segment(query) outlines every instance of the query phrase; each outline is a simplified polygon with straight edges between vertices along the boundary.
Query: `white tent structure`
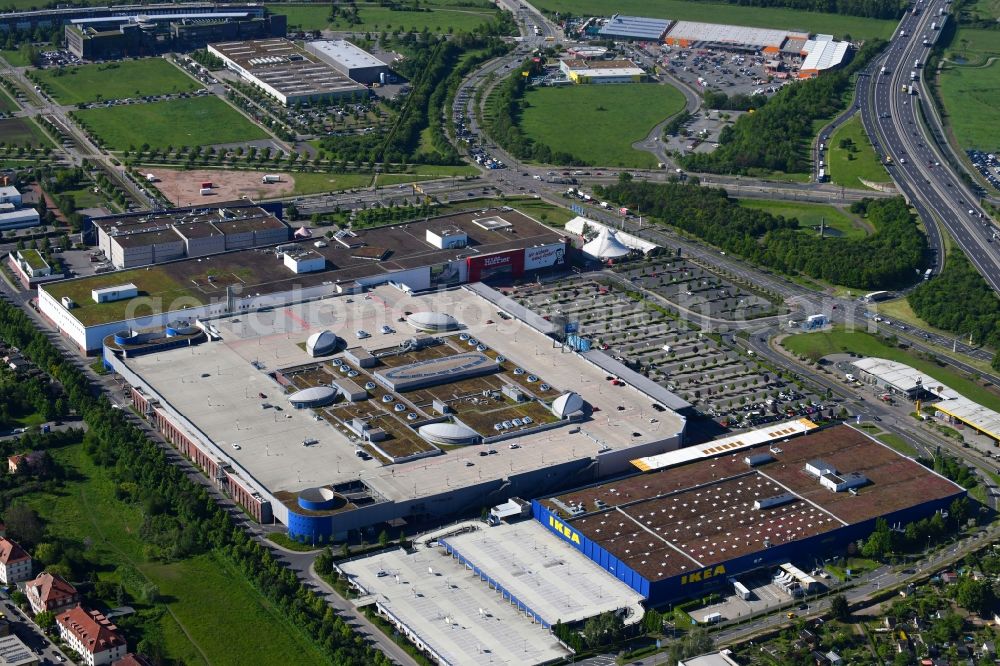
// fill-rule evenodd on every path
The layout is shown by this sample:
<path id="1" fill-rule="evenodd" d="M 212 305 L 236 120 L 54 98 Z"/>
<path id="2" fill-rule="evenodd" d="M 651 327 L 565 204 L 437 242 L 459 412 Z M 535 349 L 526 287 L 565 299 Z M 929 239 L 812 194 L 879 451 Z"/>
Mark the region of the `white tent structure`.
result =
<path id="1" fill-rule="evenodd" d="M 604 226 L 600 231 L 597 236 L 582 247 L 582 251 L 587 255 L 595 259 L 603 261 L 611 259 L 617 259 L 625 256 L 629 254 L 631 250 L 617 238 L 616 232 Z"/>

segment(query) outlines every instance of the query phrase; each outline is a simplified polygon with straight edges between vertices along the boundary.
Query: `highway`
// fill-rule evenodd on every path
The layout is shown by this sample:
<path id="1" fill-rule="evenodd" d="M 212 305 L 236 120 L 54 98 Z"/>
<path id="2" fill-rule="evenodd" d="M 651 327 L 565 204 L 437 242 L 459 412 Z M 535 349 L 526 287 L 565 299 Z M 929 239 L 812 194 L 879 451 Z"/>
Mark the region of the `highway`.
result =
<path id="1" fill-rule="evenodd" d="M 947 16 L 948 0 L 921 1 L 914 5 L 918 13 L 907 12 L 898 26 L 887 51 L 872 63 L 858 79 L 857 101 L 865 128 L 879 153 L 890 157 L 889 171 L 897 185 L 916 209 L 924 221 L 932 247 L 941 248 L 936 221 L 940 221 L 994 290 L 1000 292 L 1000 254 L 991 240 L 996 229 L 974 195 L 963 183 L 928 134 L 925 118 L 929 113 L 923 105 L 933 103 L 924 95 L 921 74 L 931 49 L 923 43 L 935 41 L 940 34 L 940 25 Z M 935 269 L 941 270 L 944 258 L 939 251 Z M 908 94 L 911 84 L 917 94 Z"/>

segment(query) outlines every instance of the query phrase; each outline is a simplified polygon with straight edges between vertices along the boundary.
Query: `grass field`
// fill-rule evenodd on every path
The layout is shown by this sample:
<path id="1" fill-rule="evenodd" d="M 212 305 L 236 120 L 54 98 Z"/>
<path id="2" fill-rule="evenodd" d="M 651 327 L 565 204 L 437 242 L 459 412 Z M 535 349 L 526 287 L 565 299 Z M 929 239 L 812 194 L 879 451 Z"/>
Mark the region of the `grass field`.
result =
<path id="1" fill-rule="evenodd" d="M 92 289 L 117 285 L 131 282 L 137 286 L 140 297 L 148 297 L 153 304 L 160 303 L 160 307 L 166 307 L 181 301 L 194 305 L 203 303 L 204 299 L 193 285 L 183 283 L 175 280 L 159 267 L 153 266 L 150 270 L 138 269 L 89 276 L 85 279 L 70 280 L 54 283 L 46 288 L 59 300 L 64 296 L 68 296 L 77 304 L 72 313 L 85 325 L 91 325 L 102 322 L 119 321 L 125 318 L 130 306 L 130 299 L 101 303 L 95 303 L 91 296 Z M 135 316 L 142 316 L 150 311 L 141 305 Z"/>
<path id="2" fill-rule="evenodd" d="M 14 100 L 11 98 L 9 93 L 4 89 L 0 88 L 0 112 L 10 113 L 16 111 L 18 107 Z"/>
<path id="3" fill-rule="evenodd" d="M 214 95 L 161 102 L 76 111 L 72 114 L 82 122 L 112 150 L 123 150 L 148 143 L 150 147 L 160 148 L 231 143 L 268 138 L 268 134 Z"/>
<path id="4" fill-rule="evenodd" d="M 807 31 L 814 33 L 831 33 L 839 37 L 849 35 L 854 39 L 889 38 L 897 23 L 893 21 L 780 8 L 763 8 L 748 6 L 740 6 L 701 0 L 618 0 L 611 6 L 603 0 L 539 0 L 532 5 L 541 10 L 548 10 L 580 16 L 607 16 L 613 13 L 678 20 L 702 21 L 756 27 Z"/>
<path id="5" fill-rule="evenodd" d="M 303 636 L 286 615 L 271 607 L 226 560 L 211 553 L 168 563 L 149 561 L 145 554 L 145 542 L 139 535 L 142 519 L 139 509 L 115 500 L 114 484 L 103 469 L 95 467 L 78 444 L 53 452 L 55 459 L 70 472 L 63 493 L 32 495 L 25 499 L 43 516 L 50 534 L 77 544 L 87 543 L 88 559 L 100 564 L 98 575 L 101 580 L 121 581 L 122 568 L 133 567 L 158 587 L 169 611 L 161 619 L 167 650 L 174 663 L 203 664 L 253 663 L 312 664 L 324 662 L 323 655 Z M 220 637 L 253 636 L 255 640 L 220 640 Z"/>
<path id="6" fill-rule="evenodd" d="M 431 11 L 411 12 L 392 11 L 373 3 L 357 3 L 360 24 L 350 24 L 341 17 L 333 22 L 329 22 L 330 4 L 296 5 L 267 5 L 268 10 L 274 13 L 286 15 L 289 28 L 296 27 L 303 30 L 349 30 L 361 32 L 393 32 L 397 30 L 421 33 L 425 28 L 431 33 L 449 33 L 468 32 L 496 16 L 496 12 L 485 6 L 462 7 L 443 2 L 425 1 L 422 6 L 431 6 Z"/>
<path id="7" fill-rule="evenodd" d="M 0 120 L 0 144 L 7 145 L 26 146 L 52 145 L 39 127 L 32 120 L 25 118 L 9 118 Z"/>
<path id="8" fill-rule="evenodd" d="M 643 139 L 656 124 L 683 109 L 685 101 L 683 95 L 670 85 L 649 84 L 581 85 L 530 89 L 525 96 L 526 105 L 519 123 L 527 136 L 550 147 L 554 151 L 563 151 L 595 165 L 646 168 L 656 168 L 657 160 L 653 155 L 630 147 L 633 142 Z M 566 112 L 572 108 L 572 121 Z"/>
<path id="9" fill-rule="evenodd" d="M 877 156 L 858 116 L 854 116 L 835 131 L 828 142 L 828 172 L 832 181 L 842 186 L 855 188 L 864 187 L 862 180 L 878 183 L 890 182 L 889 175 Z M 851 148 L 840 148 L 840 142 L 846 139 L 852 142 Z"/>
<path id="10" fill-rule="evenodd" d="M 0 54 L 12 67 L 25 67 L 31 64 L 20 50 L 21 49 L 0 49 Z"/>
<path id="11" fill-rule="evenodd" d="M 933 362 L 902 349 L 888 345 L 878 338 L 865 332 L 857 331 L 847 331 L 840 327 L 836 327 L 830 331 L 796 334 L 785 338 L 781 344 L 789 351 L 812 359 L 816 359 L 835 353 L 853 352 L 866 356 L 883 358 L 907 364 L 942 382 L 966 397 L 996 411 L 1000 411 L 1000 394 L 982 386 L 949 367 L 942 367 Z"/>
<path id="12" fill-rule="evenodd" d="M 978 0 L 966 8 L 969 13 L 981 19 L 1000 19 L 1000 0 Z"/>
<path id="13" fill-rule="evenodd" d="M 1000 60 L 994 60 L 989 66 L 977 65 L 959 66 L 950 64 L 939 75 L 940 92 L 947 112 L 947 121 L 962 149 L 974 148 L 988 152 L 1000 151 L 1000 134 L 995 130 L 1000 124 Z M 1000 49 L 1000 33 L 995 33 L 998 38 L 997 48 Z"/>
<path id="14" fill-rule="evenodd" d="M 959 29 L 948 46 L 946 53 L 947 57 L 952 60 L 959 58 L 966 60 L 970 64 L 979 64 L 985 62 L 986 58 L 990 56 L 1000 55 L 1000 43 L 994 30 L 967 28 L 963 27 Z"/>
<path id="15" fill-rule="evenodd" d="M 815 236 L 819 233 L 812 228 L 819 226 L 823 220 L 827 227 L 835 230 L 844 236 L 857 238 L 866 236 L 869 230 L 864 222 L 845 212 L 831 205 L 773 200 L 744 199 L 739 202 L 744 207 L 762 210 L 789 218 L 797 218 L 802 231 Z"/>
<path id="16" fill-rule="evenodd" d="M 135 97 L 158 94 L 189 92 L 201 88 L 196 82 L 167 61 L 161 58 L 147 58 L 147 59 L 88 65 L 77 67 L 38 70 L 34 75 L 44 83 L 51 95 L 62 104 L 69 104 Z"/>
<path id="17" fill-rule="evenodd" d="M 918 452 L 916 448 L 901 437 L 893 433 L 884 433 L 876 435 L 876 439 L 889 446 L 898 452 L 909 457 L 918 457 Z"/>

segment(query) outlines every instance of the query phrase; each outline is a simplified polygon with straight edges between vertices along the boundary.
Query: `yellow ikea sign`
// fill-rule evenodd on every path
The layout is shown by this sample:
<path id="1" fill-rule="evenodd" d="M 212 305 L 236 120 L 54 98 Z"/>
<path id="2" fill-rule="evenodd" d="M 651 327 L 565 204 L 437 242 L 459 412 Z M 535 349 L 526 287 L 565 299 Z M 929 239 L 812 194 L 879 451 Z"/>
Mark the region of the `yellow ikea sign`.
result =
<path id="1" fill-rule="evenodd" d="M 722 565 L 716 565 L 718 566 L 708 568 L 688 574 L 683 575 L 681 578 L 681 585 L 698 582 L 703 582 L 712 578 L 725 574 L 727 569 Z"/>
<path id="2" fill-rule="evenodd" d="M 549 526 L 555 531 L 560 534 L 573 543 L 580 545 L 581 542 L 578 533 L 568 527 L 567 525 L 550 515 L 549 518 Z"/>

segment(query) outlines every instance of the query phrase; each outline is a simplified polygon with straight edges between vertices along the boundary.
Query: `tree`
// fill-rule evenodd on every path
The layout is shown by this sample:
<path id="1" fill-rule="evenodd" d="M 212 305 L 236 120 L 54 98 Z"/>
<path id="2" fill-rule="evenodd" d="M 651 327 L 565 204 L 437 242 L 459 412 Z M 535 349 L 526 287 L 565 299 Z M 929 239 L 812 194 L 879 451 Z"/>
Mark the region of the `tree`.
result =
<path id="1" fill-rule="evenodd" d="M 34 617 L 35 623 L 44 630 L 48 630 L 55 626 L 55 614 L 49 611 L 44 611 L 36 614 Z"/>
<path id="2" fill-rule="evenodd" d="M 329 575 L 333 570 L 333 554 L 331 549 L 327 546 L 317 557 L 314 564 L 314 568 L 317 573 L 322 576 Z"/>
<path id="3" fill-rule="evenodd" d="M 992 606 L 994 600 L 992 588 L 988 583 L 966 576 L 961 578 L 956 587 L 956 600 L 961 606 L 970 611 L 981 615 Z"/>
<path id="4" fill-rule="evenodd" d="M 841 621 L 848 621 L 851 615 L 848 603 L 846 598 L 842 593 L 831 597 L 830 608 L 833 617 Z"/>
<path id="5" fill-rule="evenodd" d="M 44 527 L 39 516 L 35 510 L 21 502 L 9 507 L 5 517 L 7 532 L 23 545 L 32 547 L 40 542 L 44 534 Z"/>
<path id="6" fill-rule="evenodd" d="M 654 609 L 650 609 L 645 614 L 642 621 L 644 630 L 648 633 L 657 633 L 663 630 L 663 615 Z"/>

